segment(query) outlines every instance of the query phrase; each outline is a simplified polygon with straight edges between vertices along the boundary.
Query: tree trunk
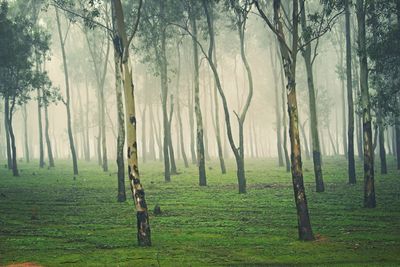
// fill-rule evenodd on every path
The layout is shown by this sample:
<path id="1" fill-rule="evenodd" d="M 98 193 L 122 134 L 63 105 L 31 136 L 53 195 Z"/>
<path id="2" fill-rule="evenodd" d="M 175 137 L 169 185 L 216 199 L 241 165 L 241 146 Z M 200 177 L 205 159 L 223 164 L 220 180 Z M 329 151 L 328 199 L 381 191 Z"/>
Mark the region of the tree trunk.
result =
<path id="1" fill-rule="evenodd" d="M 344 51 L 342 34 L 340 34 L 339 37 L 339 56 L 340 72 L 339 76 L 341 85 L 341 103 L 342 125 L 342 129 L 343 151 L 346 158 L 347 160 L 348 156 L 348 152 L 346 128 L 346 102 L 345 91 L 345 87 L 344 78 L 345 80 L 344 71 Z M 347 55 L 347 49 L 346 51 L 346 57 Z M 347 62 L 347 56 L 346 58 L 346 64 Z M 346 46 L 347 44 L 347 39 L 346 41 Z"/>
<path id="2" fill-rule="evenodd" d="M 220 123 L 219 115 L 220 111 L 219 106 L 219 102 L 217 97 L 218 91 L 216 83 L 214 81 L 213 91 L 214 92 L 210 94 L 213 94 L 214 102 L 214 113 L 215 117 L 211 116 L 214 120 L 214 126 L 217 144 L 217 149 L 221 172 L 222 174 L 226 174 L 226 167 L 224 159 L 222 144 L 221 138 Z M 214 63 L 217 68 L 217 63 L 216 48 L 214 45 L 214 53 L 213 55 L 214 59 Z M 214 18 L 212 12 L 210 15 L 210 22 L 213 26 L 214 22 Z M 211 73 L 210 76 L 211 78 Z"/>
<path id="3" fill-rule="evenodd" d="M 137 212 L 137 237 L 139 246 L 151 246 L 151 236 L 150 227 L 144 190 L 140 182 L 138 163 L 137 138 L 137 125 L 135 107 L 134 87 L 132 77 L 132 69 L 130 65 L 129 52 L 129 45 L 126 33 L 122 5 L 120 0 L 112 0 L 112 6 L 115 11 L 115 26 L 117 29 L 114 38 L 117 42 L 122 44 L 123 50 L 121 50 L 121 47 L 116 45 L 114 47 L 119 57 L 119 66 L 124 87 L 125 103 L 125 121 L 127 133 L 127 141 L 128 149 L 127 153 L 128 157 L 128 171 L 133 199 L 134 199 Z"/>
<path id="4" fill-rule="evenodd" d="M 122 80 L 121 74 L 119 70 L 120 65 L 119 58 L 118 54 L 116 50 L 114 50 L 115 74 L 115 84 L 116 96 L 117 110 L 118 126 L 117 149 L 117 157 L 116 161 L 117 165 L 117 180 L 118 188 L 117 201 L 122 202 L 126 201 L 125 178 L 125 172 L 124 153 L 123 153 L 125 142 L 125 132 L 124 109 L 121 84 Z"/>
<path id="5" fill-rule="evenodd" d="M 142 114 L 142 160 L 144 164 L 146 161 L 146 153 L 147 149 L 146 140 L 146 112 L 147 106 L 146 102 L 146 98 L 145 96 L 144 106 Z"/>
<path id="6" fill-rule="evenodd" d="M 180 145 L 181 154 L 183 159 L 185 168 L 188 168 L 189 166 L 185 150 L 184 144 L 183 125 L 181 115 L 180 100 L 181 99 L 177 98 L 177 112 L 178 126 Z M 179 92 L 180 90 L 180 85 L 181 65 L 180 44 L 178 44 L 177 47 L 178 66 L 177 69 L 177 85 L 176 87 L 177 95 L 179 98 L 180 94 Z"/>
<path id="7" fill-rule="evenodd" d="M 17 165 L 17 160 L 16 147 L 15 138 L 12 121 L 13 120 L 14 108 L 16 103 L 15 102 L 15 96 L 13 96 L 11 104 L 11 106 L 9 109 L 9 113 L 5 113 L 7 114 L 7 119 L 9 134 L 11 142 L 12 162 L 12 166 L 13 176 L 19 176 L 19 173 Z"/>
<path id="8" fill-rule="evenodd" d="M 298 16 L 299 12 L 298 4 L 298 0 L 293 0 L 292 20 L 293 24 L 292 37 L 292 45 L 291 50 L 289 50 L 286 42 L 283 27 L 281 9 L 281 0 L 274 0 L 274 9 L 275 29 L 279 35 L 278 39 L 280 46 L 282 61 L 286 78 L 287 78 L 287 99 L 289 119 L 289 133 L 291 144 L 291 160 L 292 178 L 294 193 L 294 197 L 297 209 L 298 227 L 298 231 L 300 240 L 312 240 L 314 239 L 311 227 L 306 196 L 304 187 L 303 178 L 302 163 L 300 145 L 300 140 L 298 122 L 298 114 L 296 94 L 296 62 L 298 46 Z M 257 1 L 255 2 L 257 8 L 263 17 L 267 18 L 260 8 Z"/>
<path id="9" fill-rule="evenodd" d="M 381 122 L 379 126 L 379 150 L 380 158 L 381 174 L 387 174 L 387 164 L 386 160 L 385 141 L 384 134 L 385 130 L 384 127 Z"/>
<path id="10" fill-rule="evenodd" d="M 197 130 L 196 129 L 197 158 L 199 173 L 199 186 L 206 186 L 207 184 L 206 178 L 205 163 L 204 141 L 203 130 L 203 126 L 202 115 L 200 106 L 199 83 L 199 66 L 198 49 L 196 41 L 197 35 L 197 28 L 195 16 L 194 11 L 190 9 L 190 22 L 193 33 L 192 44 L 193 42 L 193 49 L 194 71 L 194 92 L 195 110 Z"/>
<path id="11" fill-rule="evenodd" d="M 149 152 L 149 156 L 153 161 L 156 160 L 155 143 L 155 136 L 154 121 L 155 120 L 154 117 L 152 104 L 150 102 L 149 107 L 150 124 L 149 143 L 149 147 L 150 151 Z"/>
<path id="12" fill-rule="evenodd" d="M 173 114 L 174 106 L 174 102 L 173 97 L 171 94 L 170 101 L 170 113 L 168 123 L 169 130 L 168 128 L 169 134 L 168 146 L 170 161 L 170 167 L 171 165 L 170 173 L 176 175 L 177 173 L 177 169 L 175 159 L 175 155 L 172 140 L 171 129 Z"/>
<path id="13" fill-rule="evenodd" d="M 39 137 L 39 167 L 42 168 L 43 168 L 45 164 L 44 161 L 44 152 L 43 135 L 42 120 L 41 103 L 42 101 L 41 97 L 40 90 L 41 89 L 37 88 L 37 97 L 38 117 L 38 127 L 39 133 L 38 131 Z M 37 65 L 40 63 L 36 62 Z M 38 65 L 37 67 L 36 66 L 38 72 Z"/>
<path id="14" fill-rule="evenodd" d="M 44 109 L 45 113 L 45 136 L 47 149 L 49 162 L 49 167 L 55 167 L 54 160 L 51 143 L 49 133 L 49 128 L 48 109 L 48 104 L 46 100 L 45 101 Z"/>
<path id="15" fill-rule="evenodd" d="M 195 149 L 195 143 L 194 138 L 195 140 L 194 133 L 194 116 L 193 91 L 193 87 L 192 89 L 190 85 L 189 88 L 190 92 L 188 94 L 188 106 L 189 114 L 188 112 L 189 117 L 190 139 L 190 148 L 191 154 L 192 164 L 197 164 L 197 159 Z"/>
<path id="16" fill-rule="evenodd" d="M 348 170 L 349 184 L 355 184 L 356 182 L 355 162 L 354 155 L 354 105 L 353 100 L 352 77 L 352 64 L 351 60 L 352 60 L 351 42 L 350 19 L 350 5 L 349 0 L 345 0 L 345 18 L 346 40 L 346 71 L 347 89 L 348 111 Z"/>
<path id="17" fill-rule="evenodd" d="M 277 130 L 276 128 L 277 138 L 277 146 L 278 160 L 278 164 L 279 168 L 284 166 L 283 160 L 282 145 L 282 136 L 281 123 L 280 104 L 278 91 L 278 83 L 279 85 L 278 78 L 278 70 L 279 70 L 276 58 L 277 58 L 276 53 L 274 58 L 273 53 L 272 46 L 269 50 L 270 50 L 270 57 L 272 65 L 272 70 L 274 82 L 275 88 L 274 86 L 275 92 L 274 94 L 275 98 L 275 112 L 276 124 Z"/>
<path id="18" fill-rule="evenodd" d="M 301 133 L 303 137 L 305 153 L 306 157 L 306 160 L 310 160 L 310 156 L 308 155 L 310 155 L 308 142 L 307 139 L 307 137 L 304 127 L 307 121 L 307 120 L 303 122 L 303 124 L 300 123 L 300 127 Z"/>
<path id="19" fill-rule="evenodd" d="M 331 143 L 332 149 L 334 155 L 337 155 L 337 151 L 336 150 L 335 145 L 330 129 L 329 124 L 327 128 L 327 129 L 329 137 Z"/>
<path id="20" fill-rule="evenodd" d="M 366 45 L 365 12 L 365 5 L 364 0 L 357 0 L 356 6 L 358 25 L 358 35 L 360 70 L 361 103 L 363 114 L 363 128 L 364 150 L 364 207 L 368 208 L 372 208 L 376 207 L 375 191 L 374 184 L 374 156 L 372 144 L 372 131 L 371 126 L 370 103 L 368 88 L 368 69 Z"/>
<path id="21" fill-rule="evenodd" d="M 56 13 L 57 24 L 59 36 L 62 54 L 64 71 L 65 80 L 66 88 L 66 100 L 67 120 L 68 134 L 71 153 L 72 158 L 73 162 L 73 169 L 74 175 L 78 175 L 78 167 L 76 154 L 73 136 L 72 131 L 71 119 L 70 102 L 70 92 L 69 81 L 67 64 L 66 59 L 65 46 L 64 39 L 62 34 L 59 15 L 57 7 L 56 9 L 55 7 Z"/>
<path id="22" fill-rule="evenodd" d="M 161 54 L 159 60 L 160 73 L 161 89 L 162 111 L 163 119 L 163 134 L 164 132 L 163 141 L 163 146 L 164 168 L 164 176 L 165 182 L 171 182 L 170 169 L 170 163 L 169 150 L 170 136 L 168 114 L 167 108 L 168 88 L 168 72 L 167 68 L 166 47 L 166 27 L 162 21 L 161 26 L 160 32 L 161 36 Z M 161 19 L 165 19 L 164 18 L 165 13 L 164 8 L 165 3 L 162 1 L 160 1 L 160 14 Z M 155 50 L 157 51 L 157 47 Z"/>
<path id="23" fill-rule="evenodd" d="M 85 141 L 86 146 L 85 151 L 85 159 L 86 161 L 90 161 L 90 149 L 89 130 L 89 89 L 87 85 L 87 79 L 86 81 L 86 104 L 85 121 L 86 121 L 85 126 L 85 135 L 86 143 Z"/>
<path id="24" fill-rule="evenodd" d="M 24 122 L 23 121 L 24 129 L 24 149 L 25 159 L 28 164 L 30 161 L 30 160 L 29 141 L 28 136 L 27 115 L 28 117 L 26 106 L 26 104 L 23 104 L 22 114 Z"/>
<path id="25" fill-rule="evenodd" d="M 9 119 L 9 113 L 10 115 L 9 106 L 9 96 L 7 95 L 3 98 L 5 99 L 4 114 L 5 134 L 6 138 L 7 154 L 7 166 L 9 170 L 13 170 L 12 156 L 10 138 Z"/>
<path id="26" fill-rule="evenodd" d="M 398 119 L 397 118 L 397 122 L 395 126 L 395 130 L 396 146 L 396 151 L 397 165 L 397 169 L 400 170 L 400 123 Z"/>
<path id="27" fill-rule="evenodd" d="M 316 187 L 316 192 L 324 192 L 324 184 L 321 163 L 321 157 L 319 137 L 318 126 L 317 108 L 314 84 L 313 68 L 312 51 L 311 45 L 309 36 L 303 41 L 308 42 L 305 48 L 303 55 L 306 67 L 308 88 L 309 98 L 309 105 L 311 136 L 313 155 L 313 159 L 314 171 Z M 300 0 L 301 11 L 301 21 L 303 32 L 304 34 L 307 28 L 306 15 L 305 5 L 304 4 L 305 0 Z M 305 145 L 308 151 L 307 142 Z"/>

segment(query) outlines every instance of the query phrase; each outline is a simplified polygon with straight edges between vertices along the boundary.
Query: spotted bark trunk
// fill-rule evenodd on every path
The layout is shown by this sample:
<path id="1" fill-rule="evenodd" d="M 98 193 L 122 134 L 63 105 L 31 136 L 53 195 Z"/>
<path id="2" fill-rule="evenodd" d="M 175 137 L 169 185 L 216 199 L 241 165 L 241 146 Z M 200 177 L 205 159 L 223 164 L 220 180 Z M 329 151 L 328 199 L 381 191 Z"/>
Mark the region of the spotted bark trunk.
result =
<path id="1" fill-rule="evenodd" d="M 361 106 L 362 104 L 363 126 L 364 154 L 364 207 L 368 208 L 372 208 L 376 207 L 375 191 L 374 184 L 374 157 L 372 139 L 372 133 L 370 109 L 370 99 L 368 89 L 368 69 L 366 45 L 365 10 L 366 9 L 364 0 L 357 0 L 356 7 L 358 26 L 358 35 L 360 70 Z"/>
<path id="2" fill-rule="evenodd" d="M 137 237 L 139 246 L 151 246 L 151 234 L 147 207 L 144 189 L 140 181 L 138 164 L 137 127 L 134 88 L 132 74 L 132 69 L 130 64 L 128 39 L 126 33 L 122 5 L 120 0 L 112 0 L 112 8 L 114 9 L 116 22 L 114 26 L 116 30 L 114 38 L 114 47 L 119 57 L 119 66 L 124 90 L 125 102 L 125 122 L 127 134 L 127 140 L 128 172 L 132 196 L 135 203 L 137 214 Z"/>
<path id="3" fill-rule="evenodd" d="M 9 97 L 7 94 L 4 98 L 5 103 L 4 106 L 4 118 L 5 134 L 6 138 L 7 156 L 7 166 L 9 170 L 12 170 L 12 159 L 11 144 L 10 140 L 9 121 Z"/>
<path id="4" fill-rule="evenodd" d="M 296 94 L 296 64 L 298 45 L 298 29 L 299 15 L 298 0 L 293 0 L 292 19 L 293 24 L 292 35 L 292 46 L 290 51 L 289 49 L 284 34 L 281 10 L 281 0 L 274 0 L 273 4 L 274 10 L 275 32 L 276 30 L 279 43 L 284 71 L 287 81 L 287 99 L 289 119 L 289 134 L 291 146 L 291 162 L 292 180 L 294 192 L 294 196 L 297 212 L 299 240 L 314 240 L 310 221 L 303 179 L 302 162 L 300 145 L 300 141 L 298 121 L 298 112 Z M 267 21 L 265 14 L 259 6 L 258 2 L 256 2 L 256 6 L 263 18 Z"/>

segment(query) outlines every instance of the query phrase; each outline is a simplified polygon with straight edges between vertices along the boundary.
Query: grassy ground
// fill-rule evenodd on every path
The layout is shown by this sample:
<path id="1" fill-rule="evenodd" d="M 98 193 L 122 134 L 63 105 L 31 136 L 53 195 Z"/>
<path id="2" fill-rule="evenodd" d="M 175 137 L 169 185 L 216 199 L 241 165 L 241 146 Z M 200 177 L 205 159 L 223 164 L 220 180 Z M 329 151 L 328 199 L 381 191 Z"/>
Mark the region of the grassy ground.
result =
<path id="1" fill-rule="evenodd" d="M 172 183 L 163 183 L 161 163 L 141 164 L 142 181 L 146 189 L 148 205 L 152 209 L 155 204 L 160 204 L 163 214 L 159 216 L 150 216 L 153 246 L 149 248 L 141 248 L 136 245 L 135 213 L 132 198 L 124 203 L 117 203 L 115 169 L 108 173 L 103 173 L 97 165 L 80 162 L 80 175 L 73 179 L 72 168 L 68 162 L 58 162 L 55 169 L 38 170 L 36 163 L 20 164 L 21 177 L 14 177 L 4 168 L 0 169 L 0 265 L 24 262 L 33 262 L 46 266 L 66 265 L 71 266 L 153 266 L 290 265 L 294 264 L 303 265 L 400 265 L 400 173 L 394 170 L 394 160 L 390 157 L 390 174 L 383 176 L 376 174 L 377 209 L 362 209 L 363 194 L 361 166 L 358 162 L 358 184 L 354 186 L 347 185 L 346 160 L 329 158 L 324 163 L 326 193 L 315 193 L 311 162 L 305 162 L 305 182 L 312 224 L 317 240 L 312 242 L 301 242 L 297 240 L 297 226 L 290 175 L 281 168 L 275 167 L 275 160 L 247 160 L 248 194 L 238 195 L 233 161 L 228 163 L 229 173 L 221 176 L 216 161 L 208 164 L 208 186 L 200 188 L 197 181 L 196 168 L 180 169 L 181 174 L 172 177 Z"/>

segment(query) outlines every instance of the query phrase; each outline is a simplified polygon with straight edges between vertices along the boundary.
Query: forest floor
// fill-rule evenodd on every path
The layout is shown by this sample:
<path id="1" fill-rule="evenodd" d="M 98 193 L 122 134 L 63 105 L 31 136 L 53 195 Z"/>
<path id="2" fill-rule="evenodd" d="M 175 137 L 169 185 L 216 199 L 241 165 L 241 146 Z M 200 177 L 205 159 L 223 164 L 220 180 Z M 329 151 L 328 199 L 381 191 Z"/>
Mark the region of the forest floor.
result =
<path id="1" fill-rule="evenodd" d="M 323 165 L 326 192 L 316 194 L 313 181 L 312 162 L 306 161 L 304 165 L 305 183 L 312 225 L 316 240 L 311 242 L 297 241 L 297 223 L 290 174 L 283 168 L 276 167 L 276 160 L 246 160 L 248 193 L 239 195 L 237 187 L 233 160 L 228 162 L 228 174 L 220 175 L 217 161 L 207 162 L 208 187 L 199 187 L 195 165 L 187 169 L 180 167 L 181 173 L 172 177 L 172 183 L 163 182 L 162 164 L 158 162 L 140 165 L 143 183 L 149 208 L 153 247 L 138 248 L 136 238 L 136 219 L 133 202 L 128 191 L 128 201 L 121 203 L 116 202 L 116 172 L 114 166 L 110 172 L 105 173 L 94 163 L 80 162 L 80 175 L 73 179 L 71 164 L 66 161 L 56 162 L 56 168 L 39 170 L 36 162 L 28 164 L 20 163 L 21 177 L 14 177 L 3 166 L 0 170 L 0 265 L 26 263 L 48 266 L 182 266 L 316 265 L 400 265 L 400 172 L 395 170 L 394 159 L 389 157 L 389 174 L 382 176 L 377 169 L 376 184 L 377 207 L 373 209 L 362 208 L 363 192 L 361 162 L 357 162 L 358 184 L 352 186 L 347 184 L 346 163 L 344 158 L 326 158 Z M 162 214 L 154 217 L 152 210 L 157 203 L 161 206 Z"/>

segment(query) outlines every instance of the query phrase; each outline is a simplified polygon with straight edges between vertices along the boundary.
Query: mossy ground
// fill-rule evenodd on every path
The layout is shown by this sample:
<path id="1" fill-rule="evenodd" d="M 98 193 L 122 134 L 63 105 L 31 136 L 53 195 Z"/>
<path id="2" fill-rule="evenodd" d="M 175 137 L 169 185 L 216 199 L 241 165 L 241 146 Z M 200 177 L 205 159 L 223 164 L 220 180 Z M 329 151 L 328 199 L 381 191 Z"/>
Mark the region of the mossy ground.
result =
<path id="1" fill-rule="evenodd" d="M 297 241 L 297 224 L 290 174 L 283 168 L 276 167 L 276 160 L 246 160 L 248 193 L 239 196 L 233 161 L 228 162 L 228 174 L 220 175 L 217 161 L 209 162 L 207 171 L 208 187 L 199 187 L 195 165 L 187 169 L 181 167 L 179 175 L 173 176 L 171 184 L 163 181 L 162 164 L 158 162 L 139 165 L 150 211 L 157 204 L 161 205 L 162 215 L 156 217 L 150 212 L 153 247 L 147 248 L 138 247 L 136 239 L 136 220 L 132 198 L 124 203 L 116 203 L 116 173 L 114 165 L 109 173 L 105 173 L 94 163 L 80 162 L 80 174 L 74 181 L 70 164 L 66 161 L 56 162 L 56 168 L 39 170 L 35 162 L 28 164 L 20 163 L 21 177 L 15 177 L 5 168 L 0 169 L 0 265 L 24 262 L 32 262 L 46 266 L 183 266 L 304 265 L 400 265 L 400 172 L 395 170 L 394 159 L 389 157 L 389 174 L 382 176 L 377 170 L 376 179 L 377 209 L 366 209 L 362 207 L 363 193 L 361 163 L 357 162 L 357 185 L 347 185 L 346 162 L 343 158 L 325 158 L 323 167 L 326 192 L 316 194 L 313 179 L 312 163 L 308 160 L 304 165 L 305 184 L 313 230 L 317 240 L 312 242 Z"/>

